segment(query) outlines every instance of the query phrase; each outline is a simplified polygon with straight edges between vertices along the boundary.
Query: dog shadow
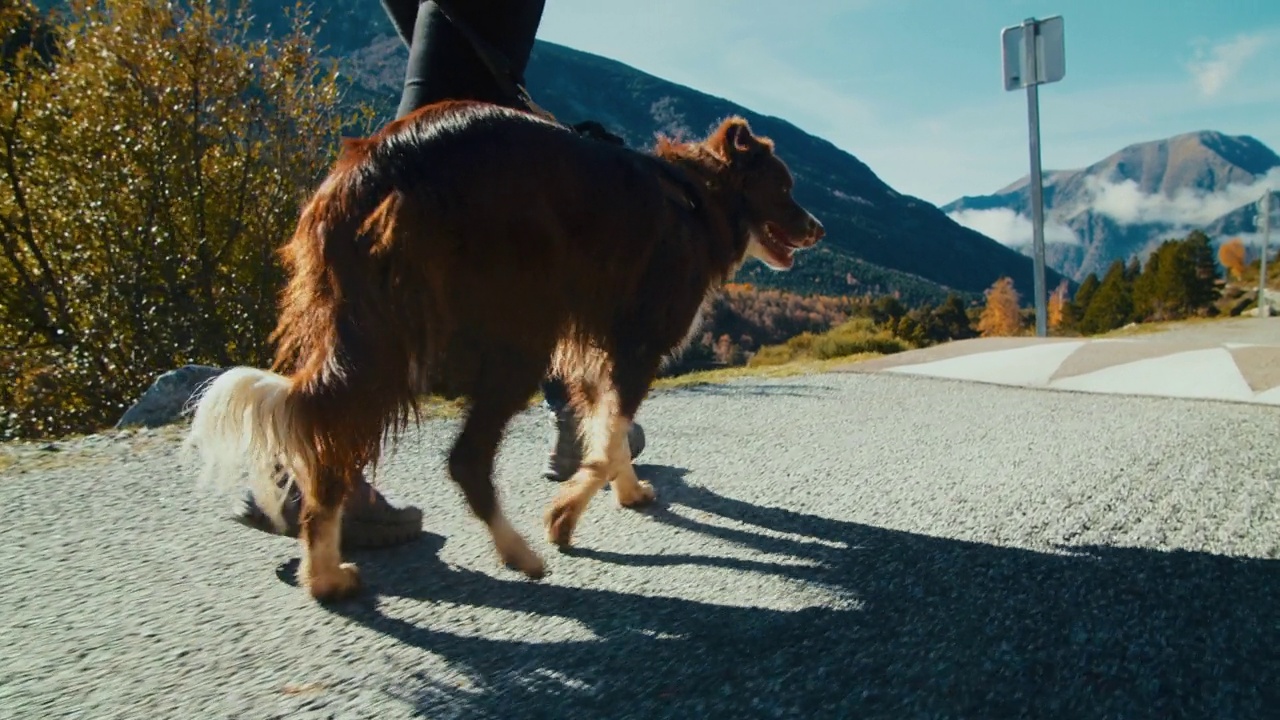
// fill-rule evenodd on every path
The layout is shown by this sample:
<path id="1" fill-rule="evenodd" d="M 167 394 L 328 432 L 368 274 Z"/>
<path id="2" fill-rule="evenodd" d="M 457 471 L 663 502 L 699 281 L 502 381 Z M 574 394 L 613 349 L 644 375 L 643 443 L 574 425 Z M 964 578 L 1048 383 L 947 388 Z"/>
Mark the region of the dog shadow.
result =
<path id="1" fill-rule="evenodd" d="M 788 397 L 803 398 L 828 397 L 830 393 L 829 388 L 817 385 L 790 383 L 763 383 L 755 380 L 755 382 L 727 383 L 697 383 L 659 390 L 662 394 L 687 393 L 706 395 L 768 397 Z"/>
<path id="2" fill-rule="evenodd" d="M 1041 552 L 926 536 L 748 503 L 687 482 L 681 468 L 641 464 L 636 470 L 655 484 L 662 502 L 648 511 L 656 521 L 756 551 L 760 559 L 725 558 L 691 552 L 672 554 L 625 553 L 577 547 L 566 554 L 605 565 L 660 567 L 697 565 L 776 575 L 845 599 L 840 604 L 790 611 L 750 607 L 750 597 L 725 596 L 733 605 L 499 578 L 442 563 L 437 555 L 445 539 L 429 534 L 419 543 L 361 558 L 370 567 L 384 566 L 374 593 L 431 602 L 445 602 L 573 620 L 589 629 L 597 639 L 551 643 L 456 634 L 417 626 L 379 613 L 376 597 L 334 606 L 330 609 L 398 641 L 439 655 L 471 680 L 468 690 L 417 676 L 409 689 L 419 711 L 425 716 L 666 717 L 1263 717 L 1280 706 L 1280 561 L 1220 556 L 1197 552 L 1090 546 Z M 734 522 L 736 528 L 697 520 L 668 510 L 675 505 Z M 775 553 L 803 561 L 782 563 L 765 559 Z"/>

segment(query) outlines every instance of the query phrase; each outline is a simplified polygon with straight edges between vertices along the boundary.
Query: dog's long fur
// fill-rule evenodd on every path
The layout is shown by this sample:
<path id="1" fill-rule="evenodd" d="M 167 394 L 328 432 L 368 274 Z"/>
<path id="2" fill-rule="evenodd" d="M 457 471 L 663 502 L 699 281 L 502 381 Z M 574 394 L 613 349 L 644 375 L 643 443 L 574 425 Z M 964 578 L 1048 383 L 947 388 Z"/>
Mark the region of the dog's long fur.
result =
<path id="1" fill-rule="evenodd" d="M 494 456 L 508 420 L 524 407 L 549 369 L 565 377 L 573 405 L 583 418 L 584 462 L 546 515 L 548 537 L 564 546 L 591 497 L 608 481 L 623 506 L 651 501 L 654 492 L 633 470 L 624 434 L 664 356 L 682 343 L 708 291 L 726 280 L 752 255 L 781 270 L 790 266 L 793 251 L 817 243 L 823 227 L 790 196 L 792 178 L 768 139 L 755 137 L 741 118 L 728 118 L 703 142 L 679 143 L 660 138 L 651 154 L 592 140 L 531 114 L 474 102 L 446 102 L 422 108 L 367 139 L 347 140 L 332 171 L 304 208 L 296 232 L 281 252 L 290 279 L 282 296 L 273 370 L 235 368 L 221 375 L 198 397 L 188 443 L 202 452 L 205 474 L 233 482 L 245 467 L 258 501 L 280 522 L 278 472 L 288 472 L 303 492 L 301 580 L 319 600 L 344 596 L 359 588 L 357 568 L 341 560 L 338 544 L 342 501 L 363 467 L 377 465 L 382 445 L 416 415 L 418 397 L 441 386 L 470 397 L 470 413 L 449 455 L 449 470 L 476 516 L 487 524 L 501 558 L 533 578 L 543 574 L 543 562 L 504 518 L 491 481 Z"/>

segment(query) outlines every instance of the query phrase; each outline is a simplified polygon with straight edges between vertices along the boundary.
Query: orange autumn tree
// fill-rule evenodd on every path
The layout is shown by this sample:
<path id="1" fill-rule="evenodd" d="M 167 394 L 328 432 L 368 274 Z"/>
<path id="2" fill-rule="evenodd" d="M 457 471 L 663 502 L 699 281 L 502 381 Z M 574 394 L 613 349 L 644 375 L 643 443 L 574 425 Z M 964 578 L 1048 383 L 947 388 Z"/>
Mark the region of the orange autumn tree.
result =
<path id="1" fill-rule="evenodd" d="M 1238 280 L 1242 279 L 1246 266 L 1246 249 L 1240 238 L 1234 238 L 1220 245 L 1218 256 L 1219 262 Z"/>
<path id="2" fill-rule="evenodd" d="M 1019 303 L 1019 296 L 1010 277 L 998 278 L 986 292 L 986 304 L 981 313 L 978 324 L 978 332 L 984 337 L 1017 335 L 1021 331 L 1022 322 Z"/>
<path id="3" fill-rule="evenodd" d="M 1063 323 L 1065 316 L 1065 312 L 1068 300 L 1067 296 L 1068 284 L 1065 278 L 1049 297 L 1047 307 L 1047 323 L 1048 329 L 1053 330 L 1059 328 Z"/>

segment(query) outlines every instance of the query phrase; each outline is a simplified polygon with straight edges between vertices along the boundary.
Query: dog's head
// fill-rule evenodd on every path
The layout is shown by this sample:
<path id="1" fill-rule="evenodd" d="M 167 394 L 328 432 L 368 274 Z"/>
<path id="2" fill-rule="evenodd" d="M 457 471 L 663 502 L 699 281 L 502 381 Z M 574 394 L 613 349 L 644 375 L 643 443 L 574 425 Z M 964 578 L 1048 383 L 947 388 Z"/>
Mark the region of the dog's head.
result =
<path id="1" fill-rule="evenodd" d="M 793 178 L 787 166 L 775 153 L 772 141 L 767 138 L 753 135 L 745 119 L 734 117 L 724 121 L 708 140 L 709 149 L 724 161 L 721 177 L 742 199 L 749 235 L 747 255 L 758 259 L 774 270 L 787 271 L 793 266 L 795 252 L 814 246 L 825 234 L 822 224 L 792 197 Z"/>

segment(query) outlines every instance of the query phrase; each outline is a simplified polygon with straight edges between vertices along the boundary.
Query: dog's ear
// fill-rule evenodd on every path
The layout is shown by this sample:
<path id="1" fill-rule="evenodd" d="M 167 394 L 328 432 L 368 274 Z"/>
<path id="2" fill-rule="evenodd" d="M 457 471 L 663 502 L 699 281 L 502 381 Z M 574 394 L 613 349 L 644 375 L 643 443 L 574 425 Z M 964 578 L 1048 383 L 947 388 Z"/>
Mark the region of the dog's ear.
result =
<path id="1" fill-rule="evenodd" d="M 752 133 L 746 120 L 740 117 L 732 117 L 723 121 L 712 138 L 712 146 L 722 158 L 729 160 L 753 153 L 766 146 Z"/>

